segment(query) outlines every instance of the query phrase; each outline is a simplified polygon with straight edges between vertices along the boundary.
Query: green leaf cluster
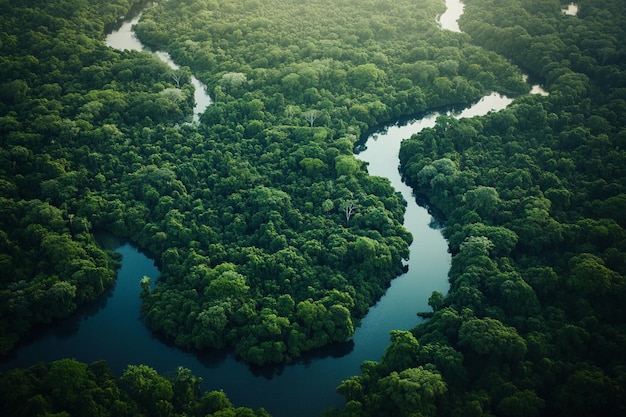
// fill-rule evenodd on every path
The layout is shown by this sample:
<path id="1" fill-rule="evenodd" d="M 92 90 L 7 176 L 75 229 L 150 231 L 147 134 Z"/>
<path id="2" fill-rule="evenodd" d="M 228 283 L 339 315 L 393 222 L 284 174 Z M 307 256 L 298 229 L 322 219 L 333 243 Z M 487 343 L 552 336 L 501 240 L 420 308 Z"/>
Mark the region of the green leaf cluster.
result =
<path id="1" fill-rule="evenodd" d="M 433 1 L 396 3 L 391 9 L 379 1 L 367 1 L 356 8 L 352 2 L 315 1 L 300 4 L 205 1 L 167 2 L 149 9 L 135 29 L 144 42 L 167 51 L 184 67 L 173 71 L 151 54 L 110 49 L 101 43 L 104 30 L 131 6 L 131 2 L 93 4 L 80 0 L 61 6 L 34 1 L 3 7 L 0 112 L 4 239 L 3 324 L 3 350 L 7 351 L 32 324 L 70 313 L 78 304 L 92 300 L 113 284 L 114 261 L 94 245 L 90 233 L 101 228 L 133 241 L 156 258 L 163 274 L 153 291 L 143 283 L 144 317 L 149 326 L 180 346 L 201 349 L 232 346 L 241 357 L 253 363 L 282 362 L 298 357 L 302 352 L 351 338 L 355 323 L 383 293 L 392 278 L 401 273 L 411 237 L 402 227 L 404 203 L 385 180 L 368 176 L 365 165 L 352 156 L 353 145 L 368 128 L 392 117 L 418 112 L 428 107 L 471 100 L 490 88 L 525 91 L 519 71 L 500 56 L 469 44 L 466 36 L 439 31 L 434 20 L 442 5 Z M 190 123 L 195 89 L 190 82 L 190 69 L 207 83 L 216 101 L 201 117 L 201 123 Z M 50 295 L 42 312 L 29 310 L 42 292 Z M 38 206 L 54 214 L 37 218 L 24 214 Z M 36 221 L 45 229 L 34 232 Z M 513 79 L 508 87 L 499 81 Z"/>
<path id="2" fill-rule="evenodd" d="M 425 130 L 403 142 L 400 154 L 402 172 L 417 194 L 436 211 L 445 225 L 443 231 L 453 253 L 449 294 L 431 296 L 432 319 L 412 330 L 413 343 L 400 342 L 392 334 L 392 343 L 380 363 L 363 366 L 362 375 L 344 382 L 338 389 L 349 401 L 337 415 L 366 415 L 376 402 L 393 401 L 392 393 L 384 394 L 369 379 L 374 368 L 377 385 L 386 378 L 384 372 L 426 368 L 440 373 L 447 389 L 440 401 L 433 401 L 439 415 L 595 415 L 620 416 L 625 410 L 624 373 L 626 276 L 624 197 L 626 179 L 624 146 L 625 119 L 619 116 L 625 107 L 623 46 L 612 40 L 624 38 L 624 10 L 620 1 L 581 2 L 578 17 L 561 15 L 560 2 L 526 1 L 505 2 L 468 0 L 460 25 L 478 43 L 502 53 L 545 79 L 550 96 L 535 95 L 518 98 L 505 110 L 479 118 L 458 120 L 442 115 L 434 128 Z M 590 46 L 606 42 L 602 53 Z M 403 360 L 389 362 L 397 350 Z"/>
<path id="3" fill-rule="evenodd" d="M 149 10 L 135 28 L 142 41 L 156 48 L 169 51 L 176 61 L 189 66 L 209 88 L 216 101 L 216 109 L 250 92 L 247 101 L 257 98 L 264 102 L 273 123 L 329 125 L 341 134 L 348 128 L 358 128 L 357 135 L 375 125 L 403 115 L 414 114 L 433 107 L 467 102 L 480 97 L 484 92 L 494 90 L 522 93 L 528 91 L 519 71 L 496 54 L 470 44 L 468 36 L 440 30 L 435 17 L 443 11 L 443 3 L 436 0 L 396 1 L 391 8 L 385 1 L 369 0 L 359 2 L 318 0 L 294 3 L 277 0 L 259 2 L 237 1 L 213 1 L 169 2 Z M 311 109 L 319 114 L 314 123 L 308 116 Z M 275 97 L 277 108 L 269 108 L 268 98 Z"/>
<path id="4" fill-rule="evenodd" d="M 362 374 L 346 380 L 337 388 L 337 392 L 346 397 L 347 402 L 340 415 L 376 416 L 390 414 L 402 416 L 418 415 L 427 416 L 436 416 L 440 404 L 448 390 L 441 373 L 433 365 L 417 366 L 417 363 L 430 359 L 431 353 L 421 347 L 419 343 L 410 332 L 395 330 L 391 332 L 391 342 L 380 362 L 366 361 L 361 366 Z M 443 350 L 435 353 L 440 359 L 436 363 L 441 366 L 444 361 L 455 360 L 446 358 Z M 461 366 L 457 362 L 456 367 Z"/>
<path id="5" fill-rule="evenodd" d="M 251 417 L 271 417 L 263 408 L 256 410 L 245 407 L 235 407 L 222 391 L 201 392 L 202 378 L 193 376 L 190 370 L 180 367 L 170 374 L 164 376 L 159 374 L 153 369 L 145 365 L 129 365 L 119 378 L 114 376 L 104 361 L 95 362 L 89 365 L 72 359 L 62 359 L 51 363 L 41 363 L 26 369 L 17 369 L 0 374 L 0 404 L 4 412 L 16 417 L 25 416 L 69 416 L 73 415 L 106 417 L 143 416 L 181 417 L 187 416 L 210 417 L 214 416 Z"/>
<path id="6" fill-rule="evenodd" d="M 137 243 L 157 259 L 163 275 L 153 290 L 143 281 L 145 322 L 178 345 L 198 349 L 233 347 L 239 356 L 254 364 L 289 361 L 310 349 L 349 339 L 357 322 L 401 270 L 411 237 L 402 227 L 404 203 L 384 179 L 367 176 L 367 167 L 351 155 L 355 142 L 373 125 L 432 107 L 467 102 L 491 90 L 524 93 L 527 89 L 512 59 L 544 79 L 552 95 L 520 98 L 508 110 L 463 122 L 442 115 L 437 126 L 404 143 L 401 156 L 405 177 L 448 220 L 445 232 L 454 255 L 448 297 L 432 297 L 433 319 L 413 332 L 397 332 L 380 364 L 365 362 L 362 375 L 341 385 L 349 400 L 343 413 L 359 415 L 456 415 L 623 414 L 623 362 L 624 236 L 624 126 L 623 9 L 617 1 L 583 2 L 577 19 L 560 15 L 559 2 L 467 0 L 462 35 L 439 30 L 434 19 L 442 10 L 442 1 L 365 2 L 314 0 L 308 2 L 191 0 L 165 2 L 149 10 L 136 28 L 143 41 L 170 53 L 183 67 L 175 72 L 150 54 L 109 49 L 102 42 L 104 28 L 129 9 L 132 2 L 46 2 L 31 0 L 16 5 L 0 0 L 0 143 L 1 347 L 7 352 L 32 324 L 67 315 L 80 303 L 91 301 L 113 283 L 114 257 L 94 244 L 92 230 L 105 229 Z M 59 369 L 47 382 L 68 380 L 40 395 L 35 391 L 19 392 L 11 406 L 30 404 L 25 413 L 55 413 L 63 407 L 86 407 L 93 416 L 113 409 L 119 414 L 193 414 L 176 402 L 187 395 L 146 367 L 131 367 L 120 380 L 119 395 L 136 396 L 136 405 L 119 404 L 112 384 L 105 411 L 90 394 L 90 367 L 69 361 L 10 374 L 19 381 Z M 196 123 L 190 123 L 194 91 L 189 79 L 191 68 L 208 86 L 216 101 Z M 210 393 L 199 415 L 219 412 L 226 399 Z"/>
<path id="7" fill-rule="evenodd" d="M 149 9 L 135 29 L 143 41 L 170 54 L 206 82 L 216 101 L 201 117 L 201 125 L 145 132 L 150 142 L 139 141 L 136 156 L 151 148 L 148 166 L 137 157 L 137 170 L 122 178 L 121 216 L 113 223 L 117 233 L 129 236 L 161 258 L 164 274 L 153 293 L 144 297 L 145 322 L 181 346 L 198 349 L 231 346 L 247 361 L 258 364 L 290 360 L 311 349 L 350 338 L 355 323 L 402 269 L 401 260 L 407 257 L 411 237 L 402 229 L 403 203 L 386 180 L 368 177 L 364 165 L 352 156 L 353 144 L 369 127 L 402 114 L 415 113 L 432 106 L 467 101 L 499 85 L 492 80 L 516 79 L 520 82 L 507 90 L 526 91 L 518 71 L 499 56 L 469 45 L 463 36 L 439 31 L 434 20 L 440 6 L 427 1 L 417 7 L 411 2 L 396 3 L 391 11 L 379 2 L 365 2 L 357 8 L 350 2 L 309 2 L 296 5 L 241 2 L 171 2 Z M 209 290 L 216 276 L 211 270 L 232 265 L 247 292 L 217 293 Z M 431 82 L 438 78 L 449 81 L 449 90 L 431 90 Z M 176 149 L 175 159 L 161 152 L 166 149 Z"/>
<path id="8" fill-rule="evenodd" d="M 119 143 L 131 126 L 178 121 L 191 111 L 191 102 L 175 102 L 159 93 L 172 87 L 168 80 L 170 69 L 148 55 L 113 51 L 102 44 L 102 35 L 106 24 L 113 22 L 130 8 L 132 2 L 122 1 L 93 4 L 87 1 L 57 2 L 25 1 L 18 5 L 3 1 L 0 23 L 0 163 L 0 353 L 7 353 L 34 325 L 65 317 L 80 305 L 91 301 L 113 286 L 118 262 L 113 253 L 97 246 L 91 233 L 104 225 L 107 198 L 124 168 L 110 154 L 124 154 L 126 145 Z M 184 87 L 183 92 L 193 99 L 193 89 Z"/>

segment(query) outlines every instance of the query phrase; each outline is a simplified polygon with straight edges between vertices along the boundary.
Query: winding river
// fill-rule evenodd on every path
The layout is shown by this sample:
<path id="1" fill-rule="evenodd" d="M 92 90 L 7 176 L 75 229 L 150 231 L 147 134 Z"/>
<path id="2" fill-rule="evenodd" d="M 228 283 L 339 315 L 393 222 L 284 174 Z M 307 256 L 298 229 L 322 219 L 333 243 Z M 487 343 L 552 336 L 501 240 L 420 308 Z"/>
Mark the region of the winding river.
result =
<path id="1" fill-rule="evenodd" d="M 251 367 L 237 360 L 229 352 L 191 353 L 158 341 L 140 320 L 139 280 L 145 275 L 156 279 L 160 273 L 152 261 L 128 243 L 115 248 L 124 257 L 115 288 L 96 305 L 88 306 L 69 318 L 41 331 L 17 350 L 13 356 L 0 364 L 0 370 L 30 366 L 40 361 L 51 361 L 70 356 L 86 363 L 105 358 L 115 374 L 121 374 L 127 364 L 143 363 L 163 373 L 170 372 L 181 366 L 191 369 L 194 374 L 203 378 L 203 390 L 223 389 L 236 406 L 263 407 L 275 417 L 297 416 L 302 417 L 317 416 L 326 407 L 343 405 L 344 400 L 334 391 L 341 381 L 360 373 L 359 365 L 366 360 L 379 360 L 389 341 L 389 331 L 393 329 L 410 329 L 422 321 L 415 313 L 428 310 L 427 300 L 434 290 L 444 293 L 448 290 L 447 273 L 451 264 L 446 242 L 438 230 L 432 227 L 433 220 L 426 210 L 416 204 L 411 189 L 402 182 L 398 169 L 398 154 L 401 140 L 426 127 L 433 126 L 439 113 L 432 113 L 400 125 L 390 125 L 372 134 L 357 157 L 368 162 L 369 174 L 387 177 L 408 203 L 405 226 L 414 236 L 407 273 L 394 280 L 386 293 L 368 313 L 356 330 L 352 341 L 308 356 L 294 364 L 278 367 Z M 492 93 L 464 110 L 448 113 L 458 117 L 471 117 L 504 108 L 512 99 Z M 146 50 L 132 33 L 131 27 L 141 16 L 136 16 L 107 37 L 107 45 L 120 49 Z M 449 26 L 451 18 L 454 24 L 462 12 L 459 0 L 447 0 L 448 9 L 458 12 L 441 15 L 438 20 L 443 27 L 458 31 L 458 26 Z M 194 78 L 197 93 L 194 119 L 211 103 L 203 85 Z M 158 53 L 169 65 L 175 65 L 166 54 Z"/>
<path id="2" fill-rule="evenodd" d="M 142 51 L 154 53 L 164 62 L 174 69 L 179 69 L 179 66 L 175 63 L 167 52 L 150 50 L 141 43 L 132 30 L 132 26 L 139 22 L 142 13 L 138 13 L 134 16 L 123 20 L 118 28 L 107 35 L 106 40 L 107 45 L 116 49 L 122 50 L 126 49 L 129 50 Z M 194 97 L 195 103 L 193 118 L 194 121 L 199 121 L 199 117 L 212 102 L 212 100 L 205 87 L 196 77 L 192 75 L 190 80 L 195 89 Z M 151 7 L 153 3 L 147 3 L 146 7 Z"/>

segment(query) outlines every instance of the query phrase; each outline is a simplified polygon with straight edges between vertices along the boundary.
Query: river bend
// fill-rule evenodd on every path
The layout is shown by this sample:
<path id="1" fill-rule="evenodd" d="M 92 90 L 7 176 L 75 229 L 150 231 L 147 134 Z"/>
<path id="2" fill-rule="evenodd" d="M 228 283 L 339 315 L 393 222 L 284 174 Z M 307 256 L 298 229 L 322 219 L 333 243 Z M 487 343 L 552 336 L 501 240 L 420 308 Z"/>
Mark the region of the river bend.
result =
<path id="1" fill-rule="evenodd" d="M 394 188 L 401 193 L 408 203 L 404 226 L 414 235 L 407 272 L 394 280 L 385 295 L 370 310 L 357 329 L 351 342 L 308 355 L 297 363 L 279 367 L 252 368 L 237 360 L 228 352 L 192 353 L 173 347 L 158 340 L 143 324 L 140 317 L 139 280 L 146 275 L 156 279 L 160 273 L 152 261 L 128 243 L 115 249 L 124 256 L 116 287 L 95 305 L 83 308 L 77 314 L 50 327 L 36 335 L 12 356 L 0 364 L 0 370 L 30 366 L 41 361 L 52 361 L 71 356 L 86 363 L 105 358 L 115 374 L 121 374 L 127 364 L 145 364 L 162 373 L 171 372 L 179 366 L 189 368 L 194 374 L 203 378 L 203 390 L 224 390 L 235 405 L 256 408 L 263 407 L 275 417 L 315 417 L 326 407 L 343 405 L 343 398 L 334 391 L 343 380 L 360 373 L 360 364 L 366 360 L 379 360 L 389 342 L 389 331 L 395 329 L 408 330 L 423 321 L 415 313 L 429 310 L 427 301 L 433 290 L 446 293 L 448 288 L 447 275 L 450 265 L 447 244 L 439 230 L 432 227 L 433 220 L 426 210 L 415 202 L 411 189 L 402 182 L 398 169 L 400 141 L 427 127 L 433 127 L 439 113 L 435 112 L 405 123 L 386 126 L 371 135 L 357 157 L 369 163 L 368 168 L 370 174 L 389 178 Z M 122 23 L 121 27 L 107 37 L 107 44 L 118 49 L 148 50 L 136 39 L 130 27 L 140 19 L 138 15 Z M 456 117 L 470 117 L 501 109 L 510 103 L 511 99 L 494 93 L 462 111 L 447 113 Z M 438 20 L 444 29 L 457 30 L 456 21 L 462 12 L 462 4 L 457 0 L 447 0 L 450 9 L 457 12 L 441 15 Z M 193 81 L 196 91 L 195 121 L 211 102 L 204 86 L 194 77 Z M 169 55 L 158 52 L 159 57 L 176 69 Z"/>

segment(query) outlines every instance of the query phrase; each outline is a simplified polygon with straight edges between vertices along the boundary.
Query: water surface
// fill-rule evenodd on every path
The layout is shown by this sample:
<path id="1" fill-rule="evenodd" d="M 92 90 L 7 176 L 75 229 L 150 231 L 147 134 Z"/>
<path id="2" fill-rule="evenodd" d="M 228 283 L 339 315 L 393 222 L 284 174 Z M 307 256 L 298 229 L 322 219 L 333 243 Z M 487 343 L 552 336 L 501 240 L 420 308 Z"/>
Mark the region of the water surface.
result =
<path id="1" fill-rule="evenodd" d="M 138 23 L 142 15 L 141 12 L 136 15 L 124 19 L 117 29 L 108 34 L 105 40 L 106 45 L 119 50 L 130 50 L 150 52 L 155 54 L 171 68 L 176 70 L 180 68 L 173 60 L 167 52 L 152 50 L 141 43 L 132 29 L 133 25 Z M 195 102 L 193 120 L 199 122 L 199 117 L 213 101 L 207 92 L 206 88 L 196 77 L 192 75 L 190 81 L 195 88 L 194 98 Z M 151 7 L 153 3 L 148 3 L 147 7 Z"/>
<path id="2" fill-rule="evenodd" d="M 401 141 L 424 128 L 433 126 L 439 113 L 430 113 L 407 123 L 389 125 L 372 134 L 357 157 L 368 162 L 369 174 L 387 177 L 408 203 L 404 225 L 413 235 L 408 272 L 393 280 L 389 289 L 362 321 L 351 341 L 309 354 L 296 363 L 277 367 L 251 367 L 239 361 L 230 352 L 188 352 L 162 342 L 145 327 L 140 317 L 139 282 L 144 275 L 157 280 L 159 272 L 151 260 L 131 245 L 125 244 L 116 249 L 123 257 L 115 288 L 94 305 L 82 309 L 67 320 L 63 320 L 34 335 L 33 339 L 19 348 L 14 355 L 0 364 L 0 370 L 31 366 L 36 363 L 70 357 L 86 362 L 104 359 L 109 363 L 114 373 L 119 375 L 128 364 L 145 364 L 162 373 L 172 372 L 179 366 L 184 366 L 203 379 L 203 390 L 223 389 L 235 405 L 256 408 L 263 407 L 275 417 L 315 417 L 326 407 L 343 405 L 343 398 L 334 391 L 343 380 L 360 373 L 359 365 L 366 360 L 379 360 L 389 342 L 389 332 L 394 329 L 408 330 L 423 321 L 415 313 L 428 310 L 427 300 L 434 290 L 446 293 L 448 288 L 447 273 L 451 264 L 446 242 L 439 231 L 431 226 L 434 222 L 426 210 L 416 203 L 410 188 L 402 182 L 398 170 L 398 154 Z M 118 49 L 146 50 L 134 35 L 130 27 L 139 20 L 137 15 L 107 37 L 107 44 Z M 448 113 L 457 117 L 469 117 L 504 108 L 511 99 L 492 93 L 465 110 Z M 196 103 L 203 103 L 194 112 L 196 117 L 211 103 L 204 87 L 198 80 Z M 440 19 L 443 27 L 459 17 L 445 13 Z M 168 54 L 157 53 L 164 61 L 176 68 Z"/>
<path id="3" fill-rule="evenodd" d="M 460 32 L 458 21 L 460 17 L 464 11 L 464 5 L 462 1 L 458 0 L 445 0 L 446 10 L 442 15 L 437 18 L 437 21 L 443 29 L 455 32 Z"/>

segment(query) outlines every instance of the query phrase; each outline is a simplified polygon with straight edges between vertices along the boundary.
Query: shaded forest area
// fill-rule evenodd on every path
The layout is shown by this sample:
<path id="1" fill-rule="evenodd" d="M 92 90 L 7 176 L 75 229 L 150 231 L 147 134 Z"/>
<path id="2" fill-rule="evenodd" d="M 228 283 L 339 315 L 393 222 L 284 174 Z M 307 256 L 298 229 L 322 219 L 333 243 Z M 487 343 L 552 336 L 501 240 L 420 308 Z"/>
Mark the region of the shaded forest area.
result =
<path id="1" fill-rule="evenodd" d="M 17 5 L 0 0 L 0 189 L 0 352 L 9 352 L 32 327 L 65 316 L 114 285 L 118 258 L 95 243 L 92 232 L 102 228 L 136 243 L 156 258 L 163 273 L 154 290 L 143 284 L 144 315 L 147 325 L 179 346 L 197 349 L 232 347 L 241 358 L 255 364 L 290 361 L 303 352 L 350 338 L 357 322 L 400 272 L 412 238 L 402 226 L 404 203 L 384 179 L 368 176 L 366 166 L 351 155 L 355 143 L 369 127 L 430 108 L 468 102 L 491 90 L 521 95 L 529 91 L 516 64 L 544 80 L 550 96 L 521 96 L 507 110 L 476 119 L 457 121 L 443 116 L 436 127 L 404 142 L 401 152 L 402 171 L 417 193 L 446 219 L 444 232 L 453 253 L 449 295 L 432 294 L 433 318 L 410 332 L 394 331 L 382 361 L 363 363 L 361 373 L 337 387 L 348 402 L 329 416 L 425 415 L 623 415 L 626 402 L 624 308 L 625 147 L 624 4 L 623 0 L 581 1 L 578 16 L 562 16 L 559 0 L 467 0 L 460 34 L 439 30 L 434 17 L 443 11 L 443 1 L 340 1 L 170 0 L 148 10 L 135 30 L 145 43 L 169 52 L 182 69 L 174 71 L 147 53 L 112 50 L 103 44 L 105 28 L 130 9 L 133 1 L 24 1 Z M 176 376 L 167 379 L 140 365 L 132 366 L 117 380 L 102 363 L 88 365 L 66 360 L 3 374 L 2 405 L 32 416 L 81 409 L 119 410 L 119 414 L 205 415 L 231 407 L 222 393 L 201 394 L 186 371 L 189 404 L 176 404 Z M 194 87 L 188 82 L 191 71 L 209 86 L 215 101 L 197 123 L 191 123 Z M 240 408 L 222 415 L 255 415 Z M 144 384 L 160 397 L 144 397 Z"/>
<path id="2" fill-rule="evenodd" d="M 114 377 L 105 361 L 99 361 L 88 365 L 72 359 L 62 359 L 49 364 L 41 363 L 25 370 L 17 369 L 4 373 L 0 379 L 0 403 L 3 407 L 3 411 L 10 416 L 44 416 L 49 417 L 88 416 L 109 417 L 169 416 L 214 417 L 271 417 L 264 409 L 255 410 L 245 407 L 234 407 L 223 391 L 201 392 L 200 385 L 203 380 L 192 375 L 190 370 L 180 367 L 169 375 L 160 375 L 153 369 L 145 365 L 129 365 L 120 377 Z"/>
<path id="3" fill-rule="evenodd" d="M 442 115 L 434 128 L 423 131 L 402 143 L 400 154 L 402 173 L 421 199 L 445 221 L 444 233 L 453 254 L 448 295 L 433 293 L 429 301 L 434 313 L 431 320 L 410 331 L 394 333 L 382 361 L 362 364 L 362 374 L 342 383 L 339 390 L 349 402 L 339 416 L 411 415 L 418 410 L 422 415 L 581 416 L 620 416 L 626 412 L 626 317 L 625 302 L 626 244 L 626 94 L 625 5 L 623 1 L 580 1 L 578 16 L 563 16 L 559 2 L 468 0 L 459 26 L 478 44 L 496 51 L 544 79 L 550 96 L 531 95 L 517 99 L 505 110 L 478 118 L 458 120 Z"/>
<path id="4" fill-rule="evenodd" d="M 174 71 L 148 53 L 114 50 L 102 44 L 105 27 L 130 8 L 130 2 L 89 4 L 78 1 L 56 6 L 36 1 L 4 8 L 2 85 L 3 173 L 3 270 L 0 345 L 5 353 L 34 325 L 64 316 L 113 285 L 116 260 L 94 244 L 91 232 L 103 229 L 134 242 L 156 259 L 163 273 L 153 292 L 144 281 L 144 314 L 147 325 L 180 347 L 193 349 L 234 347 L 236 354 L 252 364 L 289 361 L 309 350 L 351 338 L 355 325 L 403 268 L 412 237 L 402 226 L 405 203 L 385 179 L 368 176 L 365 165 L 352 155 L 353 145 L 368 128 L 398 116 L 436 106 L 466 102 L 494 89 L 523 93 L 528 90 L 519 70 L 499 55 L 471 45 L 467 36 L 440 31 L 434 17 L 444 9 L 438 1 L 427 1 L 417 7 L 410 1 L 398 2 L 391 11 L 378 1 L 363 2 L 356 10 L 350 2 L 318 1 L 295 5 L 283 2 L 167 2 L 147 10 L 135 30 L 145 43 L 169 52 L 183 68 Z M 189 82 L 191 68 L 212 90 L 215 102 L 196 123 L 190 123 L 194 88 Z"/>

